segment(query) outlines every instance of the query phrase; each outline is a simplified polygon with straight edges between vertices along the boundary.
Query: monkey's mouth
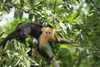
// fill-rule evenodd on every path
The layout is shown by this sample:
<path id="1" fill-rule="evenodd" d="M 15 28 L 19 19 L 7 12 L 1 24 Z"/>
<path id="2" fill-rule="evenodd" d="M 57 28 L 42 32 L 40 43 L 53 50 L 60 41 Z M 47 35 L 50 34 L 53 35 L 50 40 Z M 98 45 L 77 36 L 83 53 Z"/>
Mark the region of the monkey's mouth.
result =
<path id="1" fill-rule="evenodd" d="M 45 37 L 49 39 L 50 37 L 51 36 L 47 36 Z"/>

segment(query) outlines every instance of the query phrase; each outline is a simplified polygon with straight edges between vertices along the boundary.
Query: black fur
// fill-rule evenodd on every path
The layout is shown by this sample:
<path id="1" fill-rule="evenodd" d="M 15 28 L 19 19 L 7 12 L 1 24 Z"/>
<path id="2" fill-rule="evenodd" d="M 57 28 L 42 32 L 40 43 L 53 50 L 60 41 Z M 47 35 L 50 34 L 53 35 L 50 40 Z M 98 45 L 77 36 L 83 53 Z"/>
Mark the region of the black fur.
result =
<path id="1" fill-rule="evenodd" d="M 48 27 L 53 28 L 50 24 L 45 27 Z"/>
<path id="2" fill-rule="evenodd" d="M 43 28 L 43 26 L 39 24 L 35 23 L 34 23 L 28 22 L 30 23 L 20 24 L 19 24 L 15 30 L 16 31 L 14 31 L 6 37 L 3 41 L 3 42 L 0 43 L 0 46 L 3 45 L 3 48 L 8 40 L 9 42 L 10 40 L 15 38 L 19 40 L 24 43 L 25 43 L 25 39 L 28 38 L 30 38 L 32 36 L 36 38 L 37 40 L 41 34 L 42 33 L 41 28 Z M 29 43 L 31 48 L 32 48 L 32 44 L 30 40 Z"/>

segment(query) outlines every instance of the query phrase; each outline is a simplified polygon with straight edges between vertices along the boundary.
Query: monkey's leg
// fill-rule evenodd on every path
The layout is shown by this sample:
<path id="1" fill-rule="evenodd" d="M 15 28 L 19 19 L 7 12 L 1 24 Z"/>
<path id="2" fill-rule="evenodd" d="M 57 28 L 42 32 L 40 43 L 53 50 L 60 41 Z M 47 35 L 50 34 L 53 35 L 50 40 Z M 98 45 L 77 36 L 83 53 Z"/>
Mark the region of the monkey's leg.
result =
<path id="1" fill-rule="evenodd" d="M 31 49 L 28 53 L 28 55 L 34 57 L 34 53 L 35 54 L 33 50 L 34 50 L 33 46 L 32 48 L 33 44 L 31 39 L 27 42 L 31 45 L 29 46 Z"/>
<path id="2" fill-rule="evenodd" d="M 32 44 L 32 39 L 29 37 L 32 37 L 28 34 L 25 34 L 23 38 L 21 39 L 24 39 L 23 42 L 25 45 L 26 43 L 25 39 L 28 38 L 30 38 L 28 42 L 29 44 L 29 46 L 32 50 L 33 42 Z"/>
<path id="3" fill-rule="evenodd" d="M 33 46 L 32 39 L 31 39 L 27 42 L 31 45 L 29 46 L 32 50 Z"/>
<path id="4" fill-rule="evenodd" d="M 15 31 L 13 32 L 6 37 L 0 44 L 0 47 L 2 44 L 3 48 L 4 48 L 7 42 L 8 41 L 12 40 L 12 39 L 17 37 L 17 35 Z"/>
<path id="5" fill-rule="evenodd" d="M 29 34 L 25 34 L 24 36 L 25 37 L 21 39 L 24 44 L 27 45 L 25 40 L 26 38 L 30 38 L 28 42 L 29 43 L 29 47 L 32 49 L 28 52 L 28 55 L 33 57 L 34 52 L 33 51 L 33 46 L 32 39 L 31 39 Z"/>

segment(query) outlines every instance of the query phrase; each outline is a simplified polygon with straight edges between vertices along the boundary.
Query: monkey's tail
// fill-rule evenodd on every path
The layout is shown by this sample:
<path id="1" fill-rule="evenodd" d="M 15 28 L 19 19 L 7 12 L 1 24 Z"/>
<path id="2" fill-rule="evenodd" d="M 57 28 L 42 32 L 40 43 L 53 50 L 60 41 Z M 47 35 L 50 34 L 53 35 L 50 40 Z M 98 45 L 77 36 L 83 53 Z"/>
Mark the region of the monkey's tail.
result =
<path id="1" fill-rule="evenodd" d="M 16 33 L 14 32 L 13 32 L 7 36 L 0 44 L 0 47 L 2 44 L 3 48 L 4 48 L 7 42 L 7 41 L 11 41 L 12 39 L 16 37 Z"/>

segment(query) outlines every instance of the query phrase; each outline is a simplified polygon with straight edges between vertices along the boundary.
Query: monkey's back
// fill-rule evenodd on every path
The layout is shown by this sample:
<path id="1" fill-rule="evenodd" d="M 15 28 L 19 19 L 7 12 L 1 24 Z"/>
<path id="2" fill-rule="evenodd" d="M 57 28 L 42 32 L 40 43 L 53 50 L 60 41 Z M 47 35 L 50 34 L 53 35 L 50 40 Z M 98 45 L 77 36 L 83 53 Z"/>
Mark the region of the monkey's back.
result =
<path id="1" fill-rule="evenodd" d="M 15 38 L 16 39 L 24 43 L 25 43 L 25 38 L 27 38 L 31 36 L 35 37 L 37 40 L 42 32 L 41 29 L 44 27 L 42 25 L 35 23 L 28 22 L 30 23 L 20 24 L 19 24 L 15 30 L 16 31 L 14 31 L 7 36 L 0 44 L 0 46 L 3 45 L 3 48 L 6 44 L 6 42 L 11 40 Z"/>
<path id="2" fill-rule="evenodd" d="M 24 38 L 30 36 L 32 36 L 38 39 L 41 33 L 42 33 L 41 28 L 43 28 L 43 26 L 42 25 L 37 23 L 33 23 L 29 22 L 30 23 L 21 24 L 17 26 L 16 30 L 15 30 L 18 35 L 20 38 Z"/>

